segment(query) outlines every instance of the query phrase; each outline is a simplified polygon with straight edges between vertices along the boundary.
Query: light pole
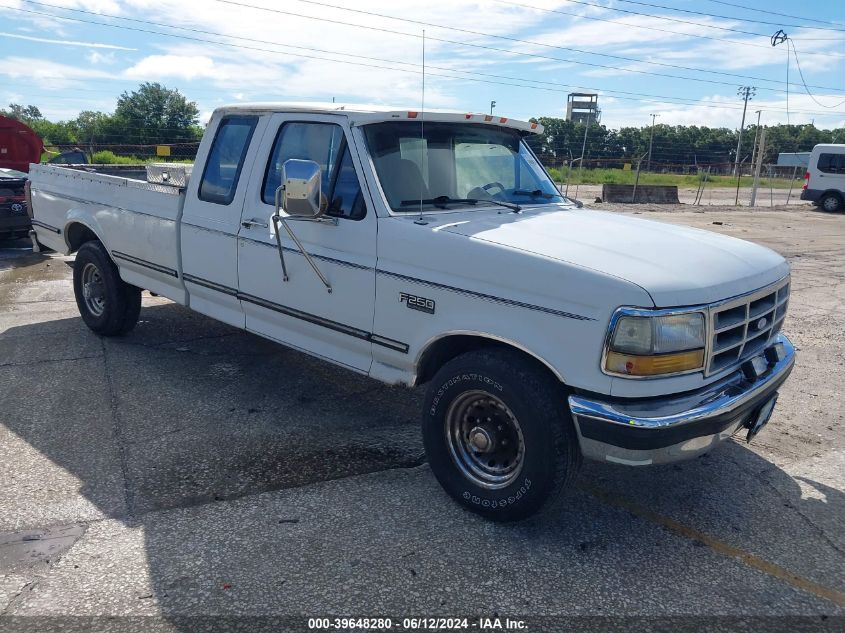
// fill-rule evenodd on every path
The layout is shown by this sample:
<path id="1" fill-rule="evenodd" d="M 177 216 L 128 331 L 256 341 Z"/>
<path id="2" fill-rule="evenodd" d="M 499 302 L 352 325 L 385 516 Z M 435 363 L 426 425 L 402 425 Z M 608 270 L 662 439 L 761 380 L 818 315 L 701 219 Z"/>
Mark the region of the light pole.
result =
<path id="1" fill-rule="evenodd" d="M 650 139 L 648 155 L 647 164 L 647 171 L 650 171 L 650 166 L 652 155 L 652 150 L 654 134 L 655 121 L 656 117 L 661 115 L 653 113 L 649 115 L 652 117 L 652 121 Z"/>
<path id="2" fill-rule="evenodd" d="M 754 96 L 756 92 L 756 87 L 750 86 L 739 86 L 737 93 L 739 96 L 744 98 L 744 105 L 741 125 L 739 130 L 737 150 L 735 160 L 735 174 L 739 171 L 742 136 L 743 132 L 748 100 Z"/>
<path id="3" fill-rule="evenodd" d="M 496 102 L 495 100 L 491 100 L 490 105 L 490 113 L 491 117 L 493 113 L 493 110 L 496 106 Z"/>
<path id="4" fill-rule="evenodd" d="M 758 110 L 754 112 L 758 115 L 757 120 L 757 124 L 755 130 L 755 135 L 754 144 L 752 149 L 752 153 L 751 162 L 752 166 L 755 164 L 754 161 L 756 153 L 758 137 L 760 129 L 760 118 L 762 110 Z"/>

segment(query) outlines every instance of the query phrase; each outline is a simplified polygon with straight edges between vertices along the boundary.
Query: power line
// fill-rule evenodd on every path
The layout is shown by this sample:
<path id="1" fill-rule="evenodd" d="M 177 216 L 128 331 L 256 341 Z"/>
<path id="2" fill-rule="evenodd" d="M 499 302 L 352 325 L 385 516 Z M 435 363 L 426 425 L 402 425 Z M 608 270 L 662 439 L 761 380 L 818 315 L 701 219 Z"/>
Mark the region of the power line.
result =
<path id="1" fill-rule="evenodd" d="M 565 91 L 529 85 L 525 83 L 538 83 L 547 85 L 600 91 L 606 94 L 618 94 L 642 97 L 646 100 L 655 100 L 659 103 L 666 102 L 674 102 L 684 105 L 695 105 L 703 107 L 726 109 L 737 109 L 727 104 L 709 104 L 694 100 L 677 97 L 592 88 L 502 75 L 465 71 L 449 68 L 434 66 L 433 68 L 452 73 L 468 74 L 509 80 L 509 83 L 498 81 L 492 81 L 452 75 L 434 74 L 432 76 L 448 79 L 459 79 L 484 83 L 559 92 Z M 92 21 L 21 9 L 13 9 L 21 11 L 54 17 L 60 19 L 92 24 L 115 28 L 144 32 L 220 45 L 272 53 L 277 53 L 281 51 L 216 41 L 125 26 Z M 401 68 L 393 68 L 370 64 L 333 59 L 311 55 L 293 54 L 293 56 L 402 72 L 416 73 L 418 71 Z M 334 55 L 342 55 L 408 66 L 418 66 L 408 62 L 402 62 L 333 51 L 288 45 L 273 45 L 304 50 L 314 50 Z M 246 39 L 183 27 L 172 27 L 158 23 L 130 18 L 119 18 L 136 22 L 209 34 L 217 35 L 231 39 Z M 524 54 L 533 57 L 557 59 L 543 56 Z M 413 35 L 395 31 L 396 34 Z M 805 112 L 809 114 L 823 114 L 825 113 Z M 93 13 L 80 10 L 74 10 L 86 13 Z M 779 108 L 766 108 L 773 111 Z M 504 49 L 494 49 L 510 52 Z M 521 83 L 511 83 L 516 81 Z"/>
<path id="2" fill-rule="evenodd" d="M 404 22 L 422 26 L 426 26 L 518 43 L 603 57 L 618 60 L 677 69 L 700 73 L 707 73 L 737 78 L 774 83 L 781 83 L 777 80 L 741 74 L 710 70 L 703 68 L 645 60 L 626 56 L 593 52 L 588 50 L 549 44 L 502 35 L 491 34 L 478 31 L 385 14 L 367 10 L 345 7 L 315 0 L 295 0 L 302 3 Z M 240 7 L 337 23 L 368 29 L 373 27 L 348 23 L 295 13 L 278 9 L 253 5 L 235 0 L 215 0 L 216 2 Z M 611 66 L 575 60 L 560 60 L 565 62 L 636 73 L 660 76 L 677 79 L 734 85 L 734 83 L 657 73 L 627 68 L 621 69 L 617 66 Z M 838 91 L 845 91 L 845 89 L 825 86 L 812 86 L 820 89 Z M 452 42 L 461 45 L 474 46 L 465 42 Z M 30 0 L 25 1 L 38 4 Z"/>
<path id="3" fill-rule="evenodd" d="M 836 25 L 841 26 L 845 26 L 845 23 L 835 22 L 837 21 L 820 20 L 804 16 L 799 16 L 748 6 L 724 1 L 725 0 L 707 0 L 710 2 L 721 5 L 753 11 L 761 13 L 796 19 L 801 19 L 808 21 L 824 24 Z"/>
<path id="4" fill-rule="evenodd" d="M 646 102 L 667 105 L 694 106 L 715 109 L 738 110 L 742 108 L 728 103 L 707 103 L 679 97 L 670 97 L 620 91 L 606 90 L 601 93 L 610 96 L 618 94 L 640 97 L 640 99 L 629 99 L 623 98 L 619 100 L 634 103 Z M 454 79 L 473 81 L 495 85 L 511 85 L 515 87 L 543 90 L 562 94 L 566 94 L 568 90 L 557 90 L 530 85 L 509 84 L 501 82 L 478 80 L 470 78 L 435 74 L 430 76 Z M 68 79 L 59 75 L 40 75 L 38 79 L 63 79 L 67 81 L 90 85 L 94 81 L 79 79 Z M 74 91 L 110 94 L 115 95 L 113 90 L 74 87 Z M 39 94 L 53 96 L 59 101 L 68 101 L 67 97 L 49 92 L 28 90 L 28 94 Z M 228 89 L 232 92 L 263 92 L 252 87 L 232 86 Z M 582 86 L 573 86 L 565 84 L 556 84 L 552 82 L 543 82 L 552 85 L 583 90 L 601 90 L 601 89 Z M 797 110 L 792 112 L 811 115 L 830 116 L 837 113 Z M 219 90 L 209 90 L 193 89 L 192 93 L 219 94 Z M 16 80 L 15 84 L 0 84 L 11 89 L 20 88 L 20 82 Z M 767 107 L 767 110 L 775 112 L 784 110 L 775 106 Z M 119 81 L 131 82 L 136 83 L 137 79 L 119 79 Z M 405 73 L 405 69 L 394 69 Z M 418 71 L 406 71 L 415 73 Z M 111 82 L 112 80 L 101 80 Z M 433 67 L 427 64 L 429 68 Z"/>
<path id="5" fill-rule="evenodd" d="M 434 67 L 454 73 L 479 74 L 522 82 L 517 84 L 497 81 L 487 81 L 451 75 L 434 74 L 434 76 L 450 79 L 461 79 L 478 82 L 519 87 L 527 87 L 555 92 L 562 92 L 555 90 L 526 86 L 524 82 L 542 83 L 573 88 L 601 91 L 608 94 L 621 94 L 652 98 L 662 101 L 675 101 L 679 103 L 688 103 L 713 107 L 727 107 L 723 106 L 702 104 L 695 100 L 659 95 L 650 95 L 642 93 L 633 93 L 624 91 L 604 90 L 595 88 L 562 84 L 556 84 L 552 82 L 543 82 L 539 80 L 527 79 L 465 71 L 440 67 Z M 23 9 L 13 9 L 13 10 L 50 16 L 60 19 L 104 26 L 108 28 L 116 28 L 155 34 L 208 43 L 263 52 L 277 53 L 281 51 L 250 46 L 234 44 L 229 42 L 222 42 L 187 36 L 161 32 L 152 30 L 80 19 Z M 380 69 L 394 70 L 400 72 L 417 72 L 401 68 L 393 68 L 339 59 L 331 59 L 317 56 L 292 53 L 293 56 L 334 62 Z M 330 54 L 350 56 L 388 63 L 396 63 L 407 65 L 416 66 L 416 64 L 383 59 L 332 51 L 324 51 Z M 126 20 L 170 28 L 174 28 L 203 33 L 212 33 L 184 27 L 172 27 L 158 23 L 132 18 L 118 18 Z M 516 54 L 560 61 L 569 61 L 558 58 L 521 53 Z M 274 45 L 284 48 L 295 48 L 309 50 L 323 51 L 323 49 L 313 49 L 288 45 Z M 245 39 L 220 34 L 220 36 L 232 39 Z M 415 36 L 397 31 L 390 31 L 398 34 Z M 710 83 L 727 83 L 707 80 L 701 80 Z M 85 13 L 93 13 L 85 11 L 71 9 L 75 11 Z M 505 49 L 494 49 L 499 51 L 510 52 Z M 484 46 L 470 45 L 485 48 L 493 48 Z M 444 40 L 440 41 L 453 42 L 452 40 Z M 774 91 L 778 90 L 768 89 Z"/>
<path id="6" fill-rule="evenodd" d="M 142 28 L 58 15 L 35 10 L 5 7 L 12 10 L 46 16 L 69 21 L 153 34 L 224 46 L 270 53 L 278 53 L 282 51 L 251 46 L 163 32 Z M 458 45 L 497 51 L 520 56 L 620 70 L 616 67 L 533 53 L 526 53 L 484 45 L 429 36 L 428 39 Z M 80 9 L 69 9 L 31 0 L 26 0 L 32 4 L 103 17 L 108 17 L 167 28 L 216 35 L 230 39 L 243 40 L 247 38 L 214 33 L 186 27 L 176 27 L 147 20 L 108 15 Z M 280 10 L 261 7 L 251 7 L 258 9 L 321 21 L 418 38 L 417 34 L 376 27 L 368 26 L 298 14 Z M 387 63 L 417 66 L 408 62 L 402 62 L 386 59 L 291 45 L 270 43 L 271 45 L 283 48 L 291 48 L 366 59 Z M 292 56 L 333 62 L 399 72 L 416 72 L 407 69 L 386 67 L 341 59 L 336 59 L 298 53 L 288 53 Z M 622 71 L 720 85 L 734 85 L 733 83 L 695 77 L 686 77 L 633 69 L 621 69 Z M 588 90 L 596 90 L 611 94 L 631 94 L 668 100 L 684 98 L 656 95 L 644 95 L 640 93 L 625 93 L 624 91 L 602 90 L 595 88 L 584 88 Z M 518 84 L 507 84 L 489 81 L 484 83 L 525 87 L 524 82 L 538 82 L 538 80 L 491 75 L 497 77 L 523 82 Z M 470 81 L 480 81 L 452 75 L 435 74 L 434 76 L 450 79 L 466 79 Z M 448 72 L 457 73 L 480 74 L 449 68 L 436 67 Z M 783 90 L 774 88 L 762 88 L 772 92 L 783 92 Z M 568 85 L 577 89 L 584 87 Z M 763 81 L 777 81 L 770 79 L 763 79 Z M 217 0 L 224 3 L 228 0 Z M 568 84 L 552 84 L 564 86 Z"/>
<path id="7" fill-rule="evenodd" d="M 567 0 L 571 3 L 623 13 L 632 15 L 648 17 L 660 20 L 696 26 L 702 28 L 707 28 L 746 35 L 761 37 L 765 37 L 765 34 L 733 28 L 690 21 L 668 16 L 655 15 L 611 6 L 607 6 L 583 0 Z"/>
<path id="8" fill-rule="evenodd" d="M 580 86 L 483 73 L 476 71 L 471 72 L 429 65 L 429 68 L 441 69 L 453 73 L 460 73 L 478 75 L 517 81 L 522 83 L 511 83 L 435 73 L 430 76 L 448 79 L 458 79 L 495 85 L 501 85 L 542 90 L 549 92 L 566 93 L 566 90 L 560 90 L 532 85 L 526 85 L 526 83 L 539 83 L 571 89 L 595 90 L 612 95 L 620 94 L 640 97 L 647 101 L 652 99 L 658 103 L 673 102 L 682 105 L 696 105 L 712 108 L 732 108 L 726 105 L 705 104 L 695 100 L 682 98 L 614 90 L 606 90 L 590 87 Z M 261 52 L 278 53 L 282 51 L 217 41 L 141 28 L 56 15 L 37 11 L 7 7 L 13 10 L 48 16 L 64 20 L 153 34 Z M 396 68 L 339 59 L 329 58 L 299 53 L 288 53 L 292 56 L 327 61 L 371 68 L 417 74 L 417 69 Z M 417 64 L 331 51 L 323 51 L 329 54 L 350 56 L 388 63 L 394 63 L 417 67 Z M 121 17 L 120 19 L 166 27 L 210 34 L 213 33 L 185 27 L 175 27 L 145 20 Z M 297 46 L 272 44 L 282 48 L 290 48 L 319 51 L 323 50 Z M 520 53 L 515 54 L 560 61 L 569 61 L 558 58 Z M 245 39 L 220 34 L 220 36 L 238 40 Z M 75 9 L 68 10 L 91 14 L 92 12 Z M 437 38 L 429 38 L 446 42 L 461 43 Z M 396 34 L 407 35 L 398 31 L 389 31 Z M 504 49 L 492 49 L 507 52 L 511 52 Z M 485 48 L 492 48 L 484 46 L 468 44 Z M 728 83 L 711 81 L 710 83 Z M 57 80 L 64 77 L 56 76 Z"/>
<path id="9" fill-rule="evenodd" d="M 839 107 L 845 104 L 845 99 L 834 105 L 827 105 L 820 102 L 811 92 L 808 87 L 804 78 L 797 52 L 797 51 L 791 38 L 787 38 L 787 46 L 792 46 L 792 50 L 795 58 L 797 68 L 805 90 L 812 100 L 821 107 L 832 109 Z"/>
<path id="10" fill-rule="evenodd" d="M 534 10 L 546 13 L 565 15 L 587 20 L 599 21 L 637 29 L 647 30 L 682 36 L 689 38 L 701 39 L 769 50 L 767 45 L 709 36 L 701 34 L 660 28 L 636 23 L 620 22 L 615 19 L 603 18 L 590 15 L 564 11 L 557 9 L 548 9 L 532 5 L 506 0 L 490 0 L 500 4 Z M 603 8 L 607 10 L 664 20 L 668 20 L 696 26 L 700 28 L 719 28 L 709 24 L 680 20 L 674 20 L 663 16 L 655 15 L 587 2 L 583 0 L 568 0 L 571 2 L 587 6 Z M 825 52 L 814 53 L 814 52 L 804 54 L 845 57 L 845 54 Z M 766 35 L 747 32 L 749 34 L 761 37 Z"/>
<path id="11" fill-rule="evenodd" d="M 656 62 L 648 62 L 635 58 L 590 52 L 576 49 L 545 44 L 451 27 L 331 5 L 313 0 L 298 1 L 407 22 L 523 43 L 608 57 L 629 61 L 676 68 L 698 72 L 706 72 L 779 84 L 777 80 Z M 669 74 L 581 61 L 499 48 L 485 45 L 428 36 L 427 39 L 456 45 L 497 51 L 520 56 L 557 61 L 626 72 L 720 85 L 736 85 L 731 82 Z M 256 51 L 276 53 L 280 51 L 186 36 L 65 16 L 25 9 L 5 7 L 12 10 L 112 28 L 124 29 Z M 385 28 L 358 24 L 243 3 L 232 0 L 215 0 L 221 3 L 324 22 L 404 36 L 418 38 L 419 34 L 403 32 Z M 183 27 L 178 27 L 135 18 L 103 15 L 99 13 L 80 9 L 72 9 L 33 0 L 25 0 L 31 4 L 100 17 L 113 17 L 123 20 L 167 28 L 184 30 L 240 40 L 244 38 Z M 389 63 L 398 63 L 408 65 L 408 63 L 344 53 L 339 53 L 306 47 L 269 43 L 274 46 L 314 51 L 356 57 Z M 299 54 L 297 56 L 362 66 L 366 64 Z M 811 86 L 820 89 L 841 92 L 845 89 L 822 86 Z M 760 89 L 774 92 L 784 92 L 780 89 L 764 87 Z M 519 78 L 511 78 L 517 81 L 535 81 Z M 453 69 L 445 69 L 449 72 L 465 72 Z M 374 66 L 379 69 L 384 67 Z"/>
<path id="12" fill-rule="evenodd" d="M 490 0 L 496 3 L 554 14 L 566 15 L 582 19 L 604 22 L 632 28 L 654 31 L 691 38 L 702 39 L 768 50 L 770 46 L 731 39 L 719 38 L 696 33 L 666 29 L 636 23 L 620 22 L 615 19 L 611 19 L 564 11 L 557 9 L 550 9 L 508 0 Z M 703 23 L 672 19 L 665 16 L 656 15 L 612 7 L 581 0 L 569 0 L 569 2 L 639 16 L 682 23 L 702 28 L 722 28 L 712 25 Z M 840 54 L 826 51 L 824 52 L 806 52 L 805 55 L 822 55 L 826 57 L 840 57 L 845 58 L 845 54 Z M 765 38 L 767 35 L 743 31 L 737 31 L 738 33 L 752 35 Z M 735 29 L 725 29 L 733 31 Z"/>
<path id="13" fill-rule="evenodd" d="M 741 106 L 735 106 L 728 104 L 713 104 L 693 102 L 689 103 L 669 103 L 669 105 L 690 105 L 713 109 L 742 110 Z M 52 103 L 66 103 L 69 99 L 63 96 L 54 95 L 53 93 L 27 90 L 27 94 L 37 94 L 48 95 L 48 99 L 40 98 L 40 102 L 48 101 Z M 623 101 L 634 103 L 655 103 L 659 105 L 667 105 L 667 99 L 656 99 L 619 99 Z M 833 116 L 838 113 L 800 110 L 791 110 L 792 113 L 819 116 Z M 533 86 L 514 86 L 517 87 L 547 91 L 561 94 L 565 94 L 566 90 L 556 90 Z M 75 91 L 114 94 L 112 90 L 97 90 L 89 88 L 74 88 Z M 235 86 L 230 88 L 231 92 L 241 91 L 256 92 L 255 88 L 246 88 Z M 211 90 L 192 90 L 191 93 L 206 93 L 219 94 L 219 91 Z M 766 106 L 766 110 L 772 112 L 785 112 L 783 108 L 772 107 Z M 20 85 L 16 82 L 15 84 L 0 84 L 11 89 L 19 89 Z M 482 81 L 482 83 L 490 83 L 496 85 L 511 85 L 498 82 Z M 527 118 L 538 115 L 535 113 L 522 113 Z M 41 78 L 52 78 L 61 79 L 62 77 L 45 75 Z M 68 81 L 81 82 L 84 80 L 70 79 Z M 451 79 L 465 79 L 458 77 L 447 77 Z M 72 100 L 83 101 L 85 100 L 69 98 Z M 512 116 L 520 113 L 511 112 Z M 437 77 L 441 75 L 428 75 Z M 468 79 L 472 81 L 481 81 L 477 80 Z"/>
<path id="14" fill-rule="evenodd" d="M 758 48 L 769 48 L 764 45 L 738 41 L 679 31 L 674 31 L 640 24 L 620 22 L 615 19 L 604 18 L 571 12 L 563 11 L 559 9 L 548 9 L 527 4 L 505 0 L 490 0 L 496 3 L 548 13 L 571 16 L 576 18 L 603 22 L 625 26 L 631 28 L 641 29 L 689 37 L 729 43 Z M 640 16 L 648 16 L 647 14 L 585 2 L 577 2 L 581 4 L 605 8 L 609 10 L 622 12 Z M 702 27 L 709 25 L 689 22 L 691 24 Z M 661 16 L 649 16 L 661 19 Z"/>
<path id="15" fill-rule="evenodd" d="M 621 2 L 654 8 L 670 10 L 684 13 L 704 16 L 714 18 L 733 20 L 782 27 L 790 27 L 806 29 L 817 30 L 840 32 L 845 32 L 845 28 L 819 27 L 797 24 L 784 24 L 780 22 L 773 22 L 748 18 L 742 18 L 734 16 L 728 16 L 693 10 L 674 7 L 651 3 L 640 0 L 618 0 Z"/>

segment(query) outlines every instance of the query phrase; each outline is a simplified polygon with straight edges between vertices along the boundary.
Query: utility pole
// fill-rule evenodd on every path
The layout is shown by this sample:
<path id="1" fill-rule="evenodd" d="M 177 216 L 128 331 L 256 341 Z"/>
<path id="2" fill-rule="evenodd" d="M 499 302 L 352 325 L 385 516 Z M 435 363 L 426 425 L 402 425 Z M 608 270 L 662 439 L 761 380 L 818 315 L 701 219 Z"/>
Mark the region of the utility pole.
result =
<path id="1" fill-rule="evenodd" d="M 491 117 L 493 113 L 493 110 L 496 106 L 496 101 L 494 100 L 493 99 L 490 103 L 490 113 Z"/>
<path id="2" fill-rule="evenodd" d="M 652 121 L 649 147 L 647 163 L 647 171 L 650 171 L 650 167 L 652 155 L 652 150 L 654 134 L 655 118 L 661 115 L 653 113 L 649 115 L 652 117 Z"/>
<path id="3" fill-rule="evenodd" d="M 582 149 L 579 166 L 579 181 L 576 185 L 575 196 L 577 200 L 578 190 L 580 186 L 583 169 L 585 152 L 588 132 L 591 120 L 591 115 L 592 114 L 588 113 L 582 145 Z"/>
<path id="4" fill-rule="evenodd" d="M 746 115 L 747 106 L 748 100 L 752 98 L 756 93 L 756 87 L 750 86 L 740 86 L 738 89 L 737 94 L 744 99 L 744 105 L 741 125 L 739 130 L 737 150 L 735 160 L 735 174 L 738 173 L 740 162 L 740 157 L 742 137 Z"/>
<path id="5" fill-rule="evenodd" d="M 758 115 L 757 118 L 757 124 L 755 130 L 755 135 L 754 144 L 752 150 L 751 164 L 754 165 L 754 163 L 758 141 L 758 137 L 760 129 L 760 118 L 762 110 L 758 110 L 754 112 Z"/>

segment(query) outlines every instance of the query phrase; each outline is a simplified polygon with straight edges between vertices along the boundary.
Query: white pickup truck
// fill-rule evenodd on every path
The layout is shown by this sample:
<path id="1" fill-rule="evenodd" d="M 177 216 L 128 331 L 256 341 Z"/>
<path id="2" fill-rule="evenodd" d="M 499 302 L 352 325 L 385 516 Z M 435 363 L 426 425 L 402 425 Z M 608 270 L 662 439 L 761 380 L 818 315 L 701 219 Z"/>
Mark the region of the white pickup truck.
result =
<path id="1" fill-rule="evenodd" d="M 180 167 L 152 168 L 153 178 L 138 180 L 52 166 L 32 165 L 30 192 L 34 239 L 63 254 L 75 253 L 74 292 L 84 322 L 105 337 L 129 333 L 138 317 L 144 288 L 206 315 L 390 384 L 428 385 L 421 428 L 430 466 L 447 492 L 462 505 L 494 520 L 514 520 L 534 514 L 571 481 L 584 457 L 633 466 L 664 463 L 696 457 L 744 428 L 749 441 L 770 418 L 779 389 L 794 365 L 794 348 L 781 333 L 789 296 L 790 267 L 782 257 L 766 248 L 717 234 L 578 207 L 564 198 L 523 139 L 543 127 L 497 116 L 324 105 L 255 104 L 220 108 L 213 114 L 192 171 Z"/>

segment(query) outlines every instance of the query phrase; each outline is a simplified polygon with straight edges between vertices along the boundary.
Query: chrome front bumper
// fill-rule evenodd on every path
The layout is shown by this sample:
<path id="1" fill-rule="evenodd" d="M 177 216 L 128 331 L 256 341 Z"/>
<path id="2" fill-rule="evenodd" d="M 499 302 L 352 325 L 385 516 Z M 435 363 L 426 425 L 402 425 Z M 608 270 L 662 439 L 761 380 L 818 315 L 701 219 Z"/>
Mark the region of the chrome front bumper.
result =
<path id="1" fill-rule="evenodd" d="M 750 426 L 763 406 L 776 396 L 777 390 L 786 379 L 793 368 L 795 357 L 794 347 L 785 336 L 777 334 L 762 353 L 766 370 L 760 373 L 760 360 L 755 373 L 746 363 L 736 372 L 701 390 L 675 396 L 643 399 L 619 399 L 574 395 L 569 396 L 569 403 L 583 455 L 588 458 L 630 465 L 645 465 L 674 462 L 692 458 L 706 452 L 732 435 L 741 428 Z M 781 349 L 779 356 L 775 349 Z"/>

